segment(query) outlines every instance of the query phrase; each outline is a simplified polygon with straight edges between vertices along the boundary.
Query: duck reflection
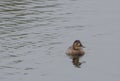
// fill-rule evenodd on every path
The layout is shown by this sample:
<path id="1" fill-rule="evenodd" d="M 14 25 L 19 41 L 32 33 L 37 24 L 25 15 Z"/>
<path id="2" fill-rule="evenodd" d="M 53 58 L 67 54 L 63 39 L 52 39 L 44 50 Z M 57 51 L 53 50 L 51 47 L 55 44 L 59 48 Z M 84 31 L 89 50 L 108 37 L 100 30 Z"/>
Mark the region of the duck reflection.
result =
<path id="1" fill-rule="evenodd" d="M 82 56 L 78 55 L 70 55 L 68 54 L 66 55 L 70 57 L 71 60 L 72 58 L 72 62 L 75 67 L 80 68 L 81 64 L 85 62 L 81 62 L 80 59 Z"/>

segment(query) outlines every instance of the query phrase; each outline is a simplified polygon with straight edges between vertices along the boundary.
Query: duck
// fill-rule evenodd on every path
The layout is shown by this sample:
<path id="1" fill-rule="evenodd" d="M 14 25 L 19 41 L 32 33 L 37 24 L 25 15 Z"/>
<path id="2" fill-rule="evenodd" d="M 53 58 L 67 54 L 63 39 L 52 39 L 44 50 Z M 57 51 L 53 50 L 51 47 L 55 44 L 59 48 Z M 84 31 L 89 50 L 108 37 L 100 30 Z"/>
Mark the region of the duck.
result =
<path id="1" fill-rule="evenodd" d="M 76 55 L 83 56 L 85 53 L 86 52 L 82 49 L 85 48 L 82 44 L 80 40 L 75 40 L 71 46 L 67 48 L 66 53 L 68 55 Z"/>

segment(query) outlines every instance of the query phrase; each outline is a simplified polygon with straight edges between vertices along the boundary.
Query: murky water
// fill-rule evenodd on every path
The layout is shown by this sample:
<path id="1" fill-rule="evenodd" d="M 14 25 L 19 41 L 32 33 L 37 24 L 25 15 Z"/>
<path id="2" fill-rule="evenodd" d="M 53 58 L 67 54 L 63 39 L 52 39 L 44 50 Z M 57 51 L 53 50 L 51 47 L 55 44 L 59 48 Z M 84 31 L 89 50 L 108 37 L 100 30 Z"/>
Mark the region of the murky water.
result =
<path id="1" fill-rule="evenodd" d="M 120 58 L 119 51 L 120 47 L 119 45 L 120 37 L 120 23 L 119 25 L 120 19 L 120 4 L 119 6 L 120 1 L 116 0 L 111 1 L 109 0 L 1 0 L 0 3 L 0 81 L 119 81 L 120 79 Z M 80 39 L 85 47 L 86 55 L 79 60 L 86 63 L 81 64 L 81 68 L 74 67 L 71 60 L 66 56 L 65 51 L 73 42 L 75 39 Z"/>

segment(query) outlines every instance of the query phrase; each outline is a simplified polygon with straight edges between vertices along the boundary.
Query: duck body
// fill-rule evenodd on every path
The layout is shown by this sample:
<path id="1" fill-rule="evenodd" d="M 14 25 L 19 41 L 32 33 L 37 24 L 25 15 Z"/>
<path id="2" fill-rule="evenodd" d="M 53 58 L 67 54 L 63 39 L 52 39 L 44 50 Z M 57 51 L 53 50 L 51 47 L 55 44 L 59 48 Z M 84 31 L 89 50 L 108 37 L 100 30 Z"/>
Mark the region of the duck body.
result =
<path id="1" fill-rule="evenodd" d="M 66 52 L 66 54 L 75 55 L 79 55 L 83 56 L 85 53 L 83 49 L 84 48 L 77 49 L 79 50 L 74 50 L 72 46 L 68 48 Z"/>
<path id="2" fill-rule="evenodd" d="M 66 54 L 71 55 L 78 55 L 83 56 L 85 53 L 83 49 L 84 47 L 79 40 L 75 40 L 72 46 L 71 46 L 66 50 Z"/>

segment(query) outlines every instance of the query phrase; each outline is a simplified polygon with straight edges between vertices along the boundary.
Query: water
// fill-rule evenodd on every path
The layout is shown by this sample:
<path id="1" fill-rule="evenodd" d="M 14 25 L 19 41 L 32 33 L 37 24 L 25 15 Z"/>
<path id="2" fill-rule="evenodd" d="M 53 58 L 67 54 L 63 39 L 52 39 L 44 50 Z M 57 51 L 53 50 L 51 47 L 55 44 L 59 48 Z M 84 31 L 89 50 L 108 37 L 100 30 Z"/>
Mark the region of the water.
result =
<path id="1" fill-rule="evenodd" d="M 120 23 L 119 25 L 120 17 L 120 7 L 119 3 L 120 1 L 116 0 L 112 1 L 112 0 L 58 0 L 20 0 L 22 1 L 16 0 L 1 0 L 0 3 L 0 81 L 58 81 L 120 81 L 120 62 L 119 64 L 120 58 L 119 52 L 120 46 L 119 48 L 120 34 Z M 73 42 L 75 39 L 80 39 L 85 47 L 86 55 L 80 59 L 83 63 L 79 69 L 72 64 L 72 60 L 66 56 L 65 51 Z"/>

